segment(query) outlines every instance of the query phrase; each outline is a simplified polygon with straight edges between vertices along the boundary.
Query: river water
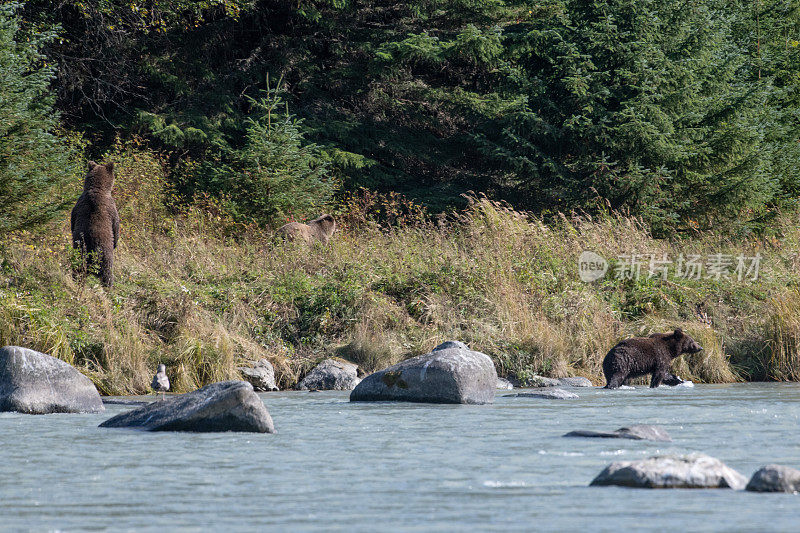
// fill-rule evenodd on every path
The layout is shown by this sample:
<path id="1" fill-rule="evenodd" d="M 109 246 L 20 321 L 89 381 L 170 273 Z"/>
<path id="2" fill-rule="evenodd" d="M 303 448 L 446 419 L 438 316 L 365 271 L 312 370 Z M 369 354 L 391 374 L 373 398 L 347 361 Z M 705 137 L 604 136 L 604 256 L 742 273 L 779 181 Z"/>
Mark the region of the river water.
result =
<path id="1" fill-rule="evenodd" d="M 730 490 L 653 490 L 587 486 L 610 461 L 642 458 L 657 453 L 703 452 L 718 458 L 748 477 L 760 466 L 774 462 L 800 468 L 800 384 L 736 384 L 635 390 L 572 389 L 582 397 L 576 401 L 502 397 L 511 391 L 499 391 L 493 406 L 461 406 L 391 403 L 349 403 L 345 392 L 280 392 L 261 395 L 275 421 L 278 434 L 233 434 L 148 433 L 130 430 L 97 428 L 98 423 L 131 407 L 110 404 L 103 414 L 34 416 L 0 412 L 0 530 L 230 530 L 465 531 L 549 530 L 800 531 L 800 495 L 742 493 Z M 563 438 L 562 434 L 575 429 L 612 430 L 633 423 L 662 424 L 675 441 L 664 443 L 610 439 Z"/>

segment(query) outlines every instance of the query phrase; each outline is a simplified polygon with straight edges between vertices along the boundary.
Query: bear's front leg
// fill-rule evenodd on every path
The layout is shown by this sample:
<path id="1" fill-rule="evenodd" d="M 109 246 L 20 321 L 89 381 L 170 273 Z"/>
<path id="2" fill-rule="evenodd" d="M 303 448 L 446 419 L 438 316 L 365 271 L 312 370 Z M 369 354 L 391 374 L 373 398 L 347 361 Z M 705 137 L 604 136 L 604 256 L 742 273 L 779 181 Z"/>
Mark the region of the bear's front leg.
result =
<path id="1" fill-rule="evenodd" d="M 610 377 L 607 377 L 607 383 L 604 388 L 610 389 L 614 389 L 620 387 L 623 383 L 626 377 L 625 375 L 615 374 Z"/>

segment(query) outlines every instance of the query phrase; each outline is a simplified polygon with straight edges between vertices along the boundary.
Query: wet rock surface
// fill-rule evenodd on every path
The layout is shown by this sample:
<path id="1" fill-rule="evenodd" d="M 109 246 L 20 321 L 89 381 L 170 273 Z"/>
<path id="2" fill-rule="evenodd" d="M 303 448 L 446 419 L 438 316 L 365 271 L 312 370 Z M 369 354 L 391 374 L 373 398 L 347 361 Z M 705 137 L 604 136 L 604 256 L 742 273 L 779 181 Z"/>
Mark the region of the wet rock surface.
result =
<path id="1" fill-rule="evenodd" d="M 770 464 L 761 468 L 755 472 L 746 486 L 746 490 L 756 492 L 785 492 L 792 493 L 800 491 L 800 470 L 784 466 L 774 464 Z"/>
<path id="2" fill-rule="evenodd" d="M 638 488 L 731 488 L 739 491 L 745 487 L 746 478 L 717 459 L 703 454 L 691 454 L 689 455 L 672 455 L 654 456 L 643 460 L 615 462 L 609 465 L 591 482 L 591 486 L 602 486 L 613 485 Z"/>
<path id="3" fill-rule="evenodd" d="M 51 356 L 22 347 L 7 346 L 0 349 L 0 411 L 13 411 L 29 414 L 74 413 L 100 412 L 105 409 L 99 394 L 93 383 L 76 369 L 67 363 Z"/>
<path id="4" fill-rule="evenodd" d="M 276 384 L 275 379 L 274 366 L 266 359 L 261 359 L 250 367 L 238 367 L 238 369 L 246 381 L 250 383 L 256 392 L 278 391 L 279 389 Z"/>
<path id="5" fill-rule="evenodd" d="M 487 355 L 470 350 L 462 343 L 455 341 L 448 341 L 436 347 L 429 353 L 412 358 L 366 377 L 357 385 L 351 394 L 350 401 L 397 401 L 439 403 L 483 404 L 493 402 L 498 379 L 493 362 Z"/>
<path id="6" fill-rule="evenodd" d="M 361 380 L 358 376 L 358 366 L 349 362 L 336 359 L 325 359 L 310 372 L 304 378 L 296 387 L 299 390 L 352 390 L 359 384 Z"/>
<path id="7" fill-rule="evenodd" d="M 534 392 L 524 392 L 515 394 L 505 395 L 503 397 L 537 398 L 546 399 L 575 399 L 580 397 L 576 394 L 559 388 L 542 388 L 544 389 Z"/>
<path id="8" fill-rule="evenodd" d="M 610 438 L 617 438 L 637 440 L 646 440 L 666 442 L 670 442 L 672 439 L 664 429 L 659 426 L 649 425 L 630 425 L 632 426 L 620 428 L 614 431 L 610 432 L 583 430 L 572 431 L 564 435 L 564 437 Z"/>
<path id="9" fill-rule="evenodd" d="M 275 432 L 273 422 L 264 404 L 254 392 L 252 385 L 243 381 L 226 381 L 211 384 L 190 393 L 169 397 L 165 400 L 153 402 L 139 408 L 116 416 L 102 423 L 99 427 L 118 428 L 130 428 L 151 431 L 222 432 L 226 431 L 271 433 Z"/>

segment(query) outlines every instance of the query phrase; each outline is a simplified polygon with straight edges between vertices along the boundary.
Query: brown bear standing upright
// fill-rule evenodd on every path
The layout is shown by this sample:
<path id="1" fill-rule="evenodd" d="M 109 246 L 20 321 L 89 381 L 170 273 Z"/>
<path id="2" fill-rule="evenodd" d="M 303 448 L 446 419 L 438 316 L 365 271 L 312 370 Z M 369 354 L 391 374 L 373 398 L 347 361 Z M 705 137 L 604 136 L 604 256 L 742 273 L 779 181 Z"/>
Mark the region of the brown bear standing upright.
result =
<path id="1" fill-rule="evenodd" d="M 279 228 L 276 233 L 292 241 L 301 240 L 307 243 L 311 243 L 316 240 L 324 244 L 328 243 L 336 228 L 336 224 L 334 218 L 329 214 L 325 214 L 305 224 L 296 222 L 289 223 Z"/>
<path id="2" fill-rule="evenodd" d="M 669 372 L 669 368 L 672 360 L 685 353 L 696 353 L 703 349 L 695 340 L 678 328 L 671 334 L 654 333 L 649 337 L 637 337 L 622 341 L 612 348 L 605 357 L 603 363 L 603 370 L 607 383 L 605 388 L 617 388 L 630 378 L 651 374 L 651 380 L 650 387 L 658 387 L 662 382 L 668 385 L 677 385 L 683 382 L 680 378 Z"/>
<path id="3" fill-rule="evenodd" d="M 113 286 L 113 255 L 119 238 L 120 222 L 116 205 L 111 193 L 114 182 L 113 170 L 114 166 L 113 162 L 100 165 L 90 160 L 84 184 L 84 190 L 71 213 L 71 227 L 73 247 L 80 250 L 87 267 L 93 266 L 97 267 L 102 284 L 107 287 Z"/>

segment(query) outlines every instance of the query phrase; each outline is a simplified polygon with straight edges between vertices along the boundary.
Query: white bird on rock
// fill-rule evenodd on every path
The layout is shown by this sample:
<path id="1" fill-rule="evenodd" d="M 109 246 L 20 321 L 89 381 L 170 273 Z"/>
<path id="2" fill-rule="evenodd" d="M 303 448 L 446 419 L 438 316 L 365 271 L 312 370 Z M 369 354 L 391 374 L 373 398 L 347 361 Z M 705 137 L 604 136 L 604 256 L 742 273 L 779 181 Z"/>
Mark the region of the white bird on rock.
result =
<path id="1" fill-rule="evenodd" d="M 156 392 L 162 392 L 162 401 L 165 397 L 165 392 L 170 389 L 170 383 L 168 378 L 166 374 L 166 368 L 164 364 L 159 364 L 157 372 L 154 376 L 151 385 L 152 389 Z"/>

